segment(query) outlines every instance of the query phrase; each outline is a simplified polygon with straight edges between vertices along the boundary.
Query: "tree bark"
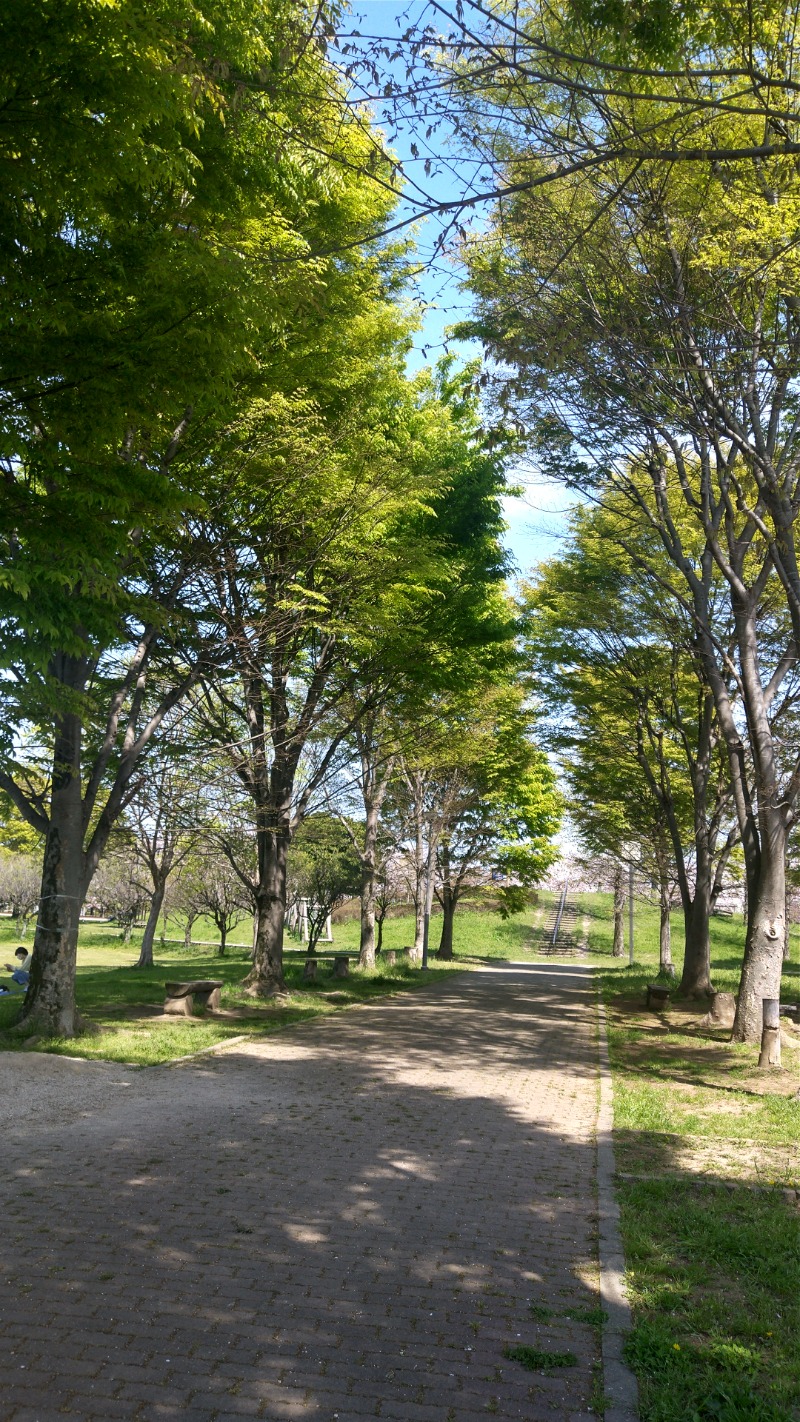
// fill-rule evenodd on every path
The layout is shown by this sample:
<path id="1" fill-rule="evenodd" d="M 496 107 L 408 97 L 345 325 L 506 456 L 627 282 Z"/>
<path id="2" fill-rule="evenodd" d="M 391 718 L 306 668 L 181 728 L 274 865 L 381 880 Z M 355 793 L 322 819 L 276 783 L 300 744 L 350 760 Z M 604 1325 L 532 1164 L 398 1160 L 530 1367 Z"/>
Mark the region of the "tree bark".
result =
<path id="1" fill-rule="evenodd" d="M 710 975 L 710 905 L 706 894 L 696 892 L 689 906 L 684 911 L 685 937 L 685 949 L 683 969 L 678 994 L 688 998 L 700 998 L 714 991 Z"/>
<path id="2" fill-rule="evenodd" d="M 220 943 L 218 951 L 218 956 L 224 956 L 226 951 L 227 935 L 227 925 L 223 923 L 218 925 L 220 933 Z"/>
<path id="3" fill-rule="evenodd" d="M 153 967 L 153 946 L 158 922 L 166 888 L 166 878 L 159 881 L 152 896 L 146 925 L 143 936 L 139 958 L 135 966 L 139 968 Z"/>
<path id="4" fill-rule="evenodd" d="M 365 795 L 365 816 L 364 845 L 359 856 L 361 861 L 361 903 L 359 967 L 366 969 L 374 968 L 376 955 L 375 938 L 375 890 L 376 852 L 379 818 L 379 805 L 376 800 L 366 804 L 367 797 Z"/>
<path id="5" fill-rule="evenodd" d="M 690 998 L 700 998 L 713 992 L 710 961 L 710 927 L 711 899 L 713 887 L 712 863 L 704 837 L 697 835 L 696 840 L 696 862 L 694 895 L 684 901 L 685 946 L 683 970 L 678 991 L 680 996 Z"/>
<path id="6" fill-rule="evenodd" d="M 765 999 L 762 1004 L 762 1028 L 761 1047 L 758 1065 L 760 1069 L 771 1068 L 781 1068 L 781 1037 L 779 1007 L 779 1001 L 775 999 Z"/>
<path id="7" fill-rule="evenodd" d="M 436 955 L 438 959 L 448 961 L 454 959 L 454 917 L 456 905 L 455 899 L 449 884 L 444 884 L 442 890 L 442 911 L 443 915 L 442 928 L 439 947 Z"/>
<path id="8" fill-rule="evenodd" d="M 618 863 L 615 867 L 613 890 L 614 897 L 613 904 L 614 921 L 613 926 L 613 940 L 612 955 L 616 957 L 624 957 L 624 925 L 625 887 L 623 866 Z"/>
<path id="9" fill-rule="evenodd" d="M 454 949 L 453 923 L 456 904 L 451 874 L 450 844 L 444 839 L 440 849 L 440 861 L 442 869 L 442 878 L 441 901 L 443 917 L 439 948 L 436 955 L 438 959 L 449 961 L 453 959 Z"/>
<path id="10" fill-rule="evenodd" d="M 667 886 L 662 884 L 660 890 L 660 919 L 659 942 L 659 969 L 661 974 L 671 977 L 675 975 L 671 952 L 671 901 Z"/>
<path id="11" fill-rule="evenodd" d="M 425 904 L 424 883 L 425 866 L 424 861 L 424 830 L 421 804 L 418 803 L 415 842 L 415 923 L 414 952 L 418 955 L 422 953 L 424 937 Z"/>
<path id="12" fill-rule="evenodd" d="M 277 824 L 257 830 L 258 863 L 257 908 L 257 927 L 252 968 L 242 984 L 250 996 L 267 997 L 285 991 L 283 968 L 283 939 L 287 889 L 286 885 L 287 857 L 290 838 L 288 814 L 279 818 Z"/>
<path id="13" fill-rule="evenodd" d="M 78 1024 L 74 998 L 79 918 L 85 895 L 81 769 L 82 723 L 77 715 L 67 712 L 56 721 L 50 815 L 43 859 L 41 898 L 34 941 L 30 977 L 19 1026 L 53 1036 L 73 1037 Z"/>
<path id="14" fill-rule="evenodd" d="M 786 831 L 782 810 L 768 806 L 759 810 L 760 832 L 760 851 L 755 879 L 748 888 L 748 917 L 745 951 L 732 1036 L 733 1041 L 756 1043 L 761 1040 L 762 1020 L 762 1002 L 764 998 L 779 999 L 786 927 L 785 920 L 785 877 Z"/>

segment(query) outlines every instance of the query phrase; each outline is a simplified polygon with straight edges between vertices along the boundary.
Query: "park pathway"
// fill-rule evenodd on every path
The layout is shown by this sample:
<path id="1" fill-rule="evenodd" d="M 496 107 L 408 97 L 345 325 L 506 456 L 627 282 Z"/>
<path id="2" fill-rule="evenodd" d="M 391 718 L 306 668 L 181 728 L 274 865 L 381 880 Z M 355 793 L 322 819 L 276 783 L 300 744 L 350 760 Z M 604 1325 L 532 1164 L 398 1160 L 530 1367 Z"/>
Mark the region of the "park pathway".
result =
<path id="1" fill-rule="evenodd" d="M 536 968 L 511 965 L 449 977 L 420 992 L 364 1007 L 173 1067 L 139 1071 L 28 1054 L 0 1058 L 5 1123 L 2 1141 L 3 1235 L 0 1269 L 0 1422 L 36 1422 L 188 1419 L 192 1422 L 239 1422 L 242 1418 L 319 1419 L 323 1422 L 475 1422 L 491 1417 L 566 1422 L 589 1418 L 597 1331 L 565 1314 L 597 1306 L 594 1148 L 597 1090 L 594 996 L 588 971 L 577 966 Z M 543 1374 L 504 1357 L 504 1349 L 520 1345 L 574 1353 L 578 1363 Z M 35 1087 L 37 1106 L 20 1119 L 22 1085 Z"/>

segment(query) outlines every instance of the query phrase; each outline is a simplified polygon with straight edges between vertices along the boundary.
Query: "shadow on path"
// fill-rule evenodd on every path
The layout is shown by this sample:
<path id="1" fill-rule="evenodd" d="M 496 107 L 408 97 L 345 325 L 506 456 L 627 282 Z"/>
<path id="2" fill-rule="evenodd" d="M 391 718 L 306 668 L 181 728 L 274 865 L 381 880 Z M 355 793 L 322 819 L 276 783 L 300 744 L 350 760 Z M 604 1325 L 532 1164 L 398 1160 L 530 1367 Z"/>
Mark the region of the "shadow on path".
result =
<path id="1" fill-rule="evenodd" d="M 381 1417 L 403 1422 L 474 1422 L 489 1415 L 555 1422 L 587 1418 L 597 1337 L 590 1323 L 566 1316 L 596 1306 L 594 1155 L 596 1072 L 594 997 L 589 974 L 573 966 L 493 966 L 416 993 L 313 1022 L 198 1063 L 127 1075 L 129 1085 L 83 1115 L 56 1126 L 31 1126 L 6 1143 L 6 1255 L 0 1304 L 6 1346 L 1 1422 L 175 1418 L 220 1422 L 242 1417 L 348 1419 Z M 574 1365 L 528 1372 L 503 1351 L 520 1344 L 575 1355 Z"/>

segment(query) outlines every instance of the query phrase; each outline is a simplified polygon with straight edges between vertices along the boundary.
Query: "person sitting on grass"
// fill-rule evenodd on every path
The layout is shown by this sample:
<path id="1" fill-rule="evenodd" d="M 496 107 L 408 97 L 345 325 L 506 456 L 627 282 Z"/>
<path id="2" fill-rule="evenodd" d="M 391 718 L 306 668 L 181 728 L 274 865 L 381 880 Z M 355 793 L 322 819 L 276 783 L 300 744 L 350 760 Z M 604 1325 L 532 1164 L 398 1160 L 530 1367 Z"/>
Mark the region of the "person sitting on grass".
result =
<path id="1" fill-rule="evenodd" d="M 6 968 L 11 974 L 12 982 L 21 987 L 27 987 L 30 977 L 30 971 L 32 954 L 21 944 L 15 951 L 16 964 L 5 964 Z M 2 991 L 8 992 L 12 990 L 10 986 L 4 984 Z"/>

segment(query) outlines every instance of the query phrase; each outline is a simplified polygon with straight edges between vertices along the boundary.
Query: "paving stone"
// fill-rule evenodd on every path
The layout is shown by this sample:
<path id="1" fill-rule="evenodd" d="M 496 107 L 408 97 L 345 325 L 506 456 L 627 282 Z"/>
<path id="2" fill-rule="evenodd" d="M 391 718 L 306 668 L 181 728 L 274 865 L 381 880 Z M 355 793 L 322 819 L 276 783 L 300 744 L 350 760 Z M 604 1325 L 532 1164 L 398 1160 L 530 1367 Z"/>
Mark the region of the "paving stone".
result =
<path id="1" fill-rule="evenodd" d="M 63 1059 L 49 1058 L 47 1109 L 4 1132 L 4 1217 L 14 1247 L 0 1277 L 0 1327 L 14 1352 L 0 1406 L 0 1422 L 52 1422 L 59 1418 L 229 1422 L 248 1417 L 349 1422 L 380 1416 L 395 1422 L 481 1422 L 489 1415 L 535 1422 L 588 1420 L 597 1342 L 594 1330 L 563 1317 L 568 1306 L 596 1306 L 594 1151 L 596 1064 L 594 998 L 587 972 L 501 966 L 440 981 L 421 992 L 311 1023 L 194 1063 L 142 1073 L 88 1063 L 77 1073 L 64 1063 L 63 1106 L 53 1110 L 53 1077 Z M 577 1354 L 578 1365 L 547 1378 L 503 1357 L 518 1342 Z M 0 1078 L 30 1069 L 30 1059 L 5 1055 Z M 544 1325 L 531 1315 L 529 1302 L 554 1308 L 557 1316 Z"/>

